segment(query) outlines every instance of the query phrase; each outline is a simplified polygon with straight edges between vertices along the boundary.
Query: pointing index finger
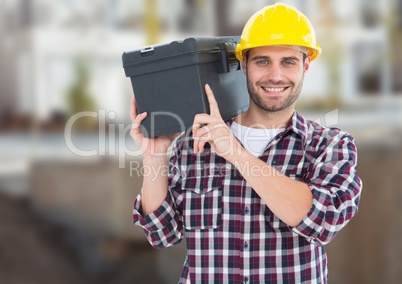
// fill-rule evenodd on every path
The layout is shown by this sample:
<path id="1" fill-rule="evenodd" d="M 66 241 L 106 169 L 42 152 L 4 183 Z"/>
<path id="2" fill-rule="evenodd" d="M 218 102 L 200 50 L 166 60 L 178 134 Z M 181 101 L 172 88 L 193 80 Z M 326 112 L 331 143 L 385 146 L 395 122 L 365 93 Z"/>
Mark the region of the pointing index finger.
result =
<path id="1" fill-rule="evenodd" d="M 212 90 L 208 84 L 205 85 L 205 90 L 209 104 L 210 110 L 210 114 L 214 116 L 215 115 L 216 115 L 220 116 L 220 112 L 218 106 L 218 104 L 215 98 L 214 94 Z"/>

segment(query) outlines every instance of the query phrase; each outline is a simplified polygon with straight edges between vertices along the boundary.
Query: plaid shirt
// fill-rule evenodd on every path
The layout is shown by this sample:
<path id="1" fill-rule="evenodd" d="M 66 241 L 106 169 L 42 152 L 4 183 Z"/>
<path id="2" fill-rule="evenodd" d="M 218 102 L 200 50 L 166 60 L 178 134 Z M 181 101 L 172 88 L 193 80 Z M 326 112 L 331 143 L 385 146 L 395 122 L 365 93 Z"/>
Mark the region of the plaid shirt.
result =
<path id="1" fill-rule="evenodd" d="M 170 162 L 169 185 L 168 195 L 159 209 L 144 218 L 141 213 L 141 194 L 135 200 L 133 218 L 135 224 L 143 227 L 149 242 L 156 248 L 166 247 L 177 244 L 185 235 L 187 243 L 187 255 L 179 283 L 327 283 L 327 257 L 324 247 L 349 221 L 357 213 L 361 190 L 361 181 L 356 174 L 356 147 L 350 135 L 335 128 L 325 128 L 304 118 L 295 112 L 285 131 L 277 135 L 268 145 L 265 151 L 259 158 L 286 176 L 307 183 L 313 194 L 313 207 L 297 227 L 290 227 L 274 215 L 233 165 L 214 153 L 208 145 L 202 154 L 194 154 L 191 136 L 185 134 L 176 141 Z"/>

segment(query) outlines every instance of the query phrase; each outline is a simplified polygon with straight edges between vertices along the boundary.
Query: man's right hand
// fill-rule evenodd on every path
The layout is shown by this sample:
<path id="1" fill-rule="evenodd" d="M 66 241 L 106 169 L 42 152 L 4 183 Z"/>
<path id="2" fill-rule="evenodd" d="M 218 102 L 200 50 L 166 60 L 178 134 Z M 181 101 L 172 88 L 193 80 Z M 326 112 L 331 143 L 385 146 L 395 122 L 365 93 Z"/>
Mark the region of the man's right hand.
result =
<path id="1" fill-rule="evenodd" d="M 140 127 L 142 122 L 147 116 L 147 112 L 145 112 L 138 114 L 137 110 L 137 106 L 134 97 L 132 97 L 131 104 L 130 115 L 132 123 L 130 134 L 137 146 L 142 149 L 142 153 L 145 159 L 146 158 L 165 157 L 168 149 L 172 142 L 178 134 L 166 135 L 153 138 L 146 138 L 141 131 Z"/>

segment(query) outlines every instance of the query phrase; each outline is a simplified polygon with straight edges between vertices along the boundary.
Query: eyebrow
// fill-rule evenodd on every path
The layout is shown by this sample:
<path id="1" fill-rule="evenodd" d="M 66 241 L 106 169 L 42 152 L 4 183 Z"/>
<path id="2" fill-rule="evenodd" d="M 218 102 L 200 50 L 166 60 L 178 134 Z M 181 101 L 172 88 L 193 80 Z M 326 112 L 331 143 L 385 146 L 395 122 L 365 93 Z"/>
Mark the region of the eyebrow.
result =
<path id="1" fill-rule="evenodd" d="M 258 55 L 250 59 L 253 61 L 264 59 L 271 59 L 269 58 L 271 57 L 262 55 Z M 298 57 L 294 56 L 290 56 L 288 57 L 284 57 L 280 59 L 283 60 L 293 60 L 300 61 L 300 59 Z"/>

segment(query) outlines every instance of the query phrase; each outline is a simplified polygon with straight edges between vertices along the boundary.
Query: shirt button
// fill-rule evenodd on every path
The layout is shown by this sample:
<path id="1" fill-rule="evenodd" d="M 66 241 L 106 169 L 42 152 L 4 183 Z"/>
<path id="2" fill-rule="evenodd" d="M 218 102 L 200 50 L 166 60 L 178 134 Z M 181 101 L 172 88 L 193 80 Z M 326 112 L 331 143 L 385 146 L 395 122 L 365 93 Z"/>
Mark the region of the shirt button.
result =
<path id="1" fill-rule="evenodd" d="M 244 281 L 245 283 L 249 281 L 249 279 L 246 275 L 244 278 Z"/>
<path id="2" fill-rule="evenodd" d="M 250 210 L 246 207 L 244 211 L 244 212 L 246 215 L 249 214 Z"/>
<path id="3" fill-rule="evenodd" d="M 244 249 L 248 249 L 249 246 L 247 242 L 245 242 L 244 245 Z"/>

